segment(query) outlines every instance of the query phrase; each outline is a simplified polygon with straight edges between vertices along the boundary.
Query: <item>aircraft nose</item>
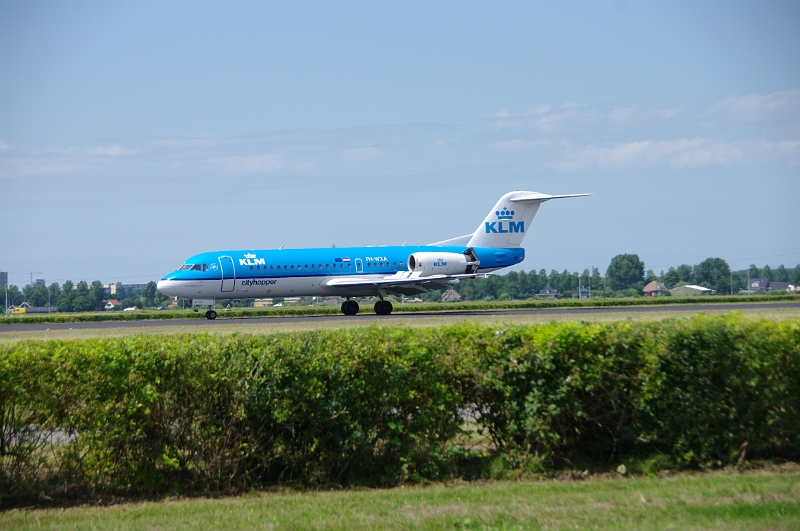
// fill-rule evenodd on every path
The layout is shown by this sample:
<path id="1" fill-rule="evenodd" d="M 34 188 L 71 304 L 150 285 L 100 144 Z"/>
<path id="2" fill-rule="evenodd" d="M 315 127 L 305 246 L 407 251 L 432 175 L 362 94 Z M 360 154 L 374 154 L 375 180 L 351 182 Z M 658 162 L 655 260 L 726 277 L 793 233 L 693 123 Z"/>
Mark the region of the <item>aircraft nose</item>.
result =
<path id="1" fill-rule="evenodd" d="M 169 289 L 172 282 L 167 280 L 159 280 L 157 284 L 157 288 L 159 292 L 163 293 L 165 295 L 172 296 L 176 295 Z"/>

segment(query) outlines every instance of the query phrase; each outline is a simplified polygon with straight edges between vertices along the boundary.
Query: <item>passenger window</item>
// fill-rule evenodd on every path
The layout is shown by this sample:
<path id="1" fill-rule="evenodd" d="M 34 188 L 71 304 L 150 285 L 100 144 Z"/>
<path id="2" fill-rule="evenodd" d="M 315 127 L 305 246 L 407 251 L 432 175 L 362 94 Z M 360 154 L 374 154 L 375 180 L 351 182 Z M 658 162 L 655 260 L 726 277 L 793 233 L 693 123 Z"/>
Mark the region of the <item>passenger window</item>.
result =
<path id="1" fill-rule="evenodd" d="M 253 266 L 250 266 L 250 269 L 251 271 L 255 269 L 254 268 Z"/>
<path id="2" fill-rule="evenodd" d="M 352 264 L 350 263 L 348 263 L 348 268 L 352 268 Z"/>
<path id="3" fill-rule="evenodd" d="M 305 269 L 308 269 L 308 264 L 306 264 L 305 267 Z"/>
<path id="4" fill-rule="evenodd" d="M 291 265 L 291 269 L 294 270 L 294 265 Z"/>
<path id="5" fill-rule="evenodd" d="M 311 266 L 312 269 L 315 269 L 315 265 L 313 263 Z"/>
<path id="6" fill-rule="evenodd" d="M 271 265 L 270 268 L 270 270 L 274 270 L 274 265 Z"/>
<path id="7" fill-rule="evenodd" d="M 400 263 L 400 267 L 403 267 L 404 262 L 402 260 Z"/>

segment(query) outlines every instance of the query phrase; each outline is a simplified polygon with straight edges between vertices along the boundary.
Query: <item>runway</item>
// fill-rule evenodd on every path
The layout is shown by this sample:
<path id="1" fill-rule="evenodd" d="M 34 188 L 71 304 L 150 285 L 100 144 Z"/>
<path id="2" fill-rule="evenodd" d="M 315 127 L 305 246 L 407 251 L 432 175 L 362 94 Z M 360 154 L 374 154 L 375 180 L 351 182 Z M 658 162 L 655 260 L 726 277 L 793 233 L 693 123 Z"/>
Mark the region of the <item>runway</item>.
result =
<path id="1" fill-rule="evenodd" d="M 387 316 L 381 316 L 365 312 L 355 316 L 333 315 L 305 316 L 290 316 L 225 318 L 224 312 L 219 312 L 219 317 L 213 321 L 202 319 L 173 319 L 130 321 L 75 322 L 63 323 L 24 323 L 0 324 L 0 333 L 9 332 L 103 329 L 120 328 L 134 329 L 141 328 L 186 326 L 210 329 L 215 329 L 232 325 L 281 323 L 316 323 L 326 321 L 340 321 L 351 326 L 355 323 L 369 326 L 375 323 L 382 324 L 391 324 L 395 321 L 411 319 L 440 319 L 467 320 L 471 317 L 484 319 L 493 317 L 522 316 L 572 315 L 576 317 L 609 314 L 630 314 L 654 312 L 679 312 L 688 314 L 709 311 L 719 312 L 754 309 L 800 309 L 800 302 L 726 303 L 638 306 L 621 306 L 594 308 L 558 308 L 433 312 L 400 312 Z"/>

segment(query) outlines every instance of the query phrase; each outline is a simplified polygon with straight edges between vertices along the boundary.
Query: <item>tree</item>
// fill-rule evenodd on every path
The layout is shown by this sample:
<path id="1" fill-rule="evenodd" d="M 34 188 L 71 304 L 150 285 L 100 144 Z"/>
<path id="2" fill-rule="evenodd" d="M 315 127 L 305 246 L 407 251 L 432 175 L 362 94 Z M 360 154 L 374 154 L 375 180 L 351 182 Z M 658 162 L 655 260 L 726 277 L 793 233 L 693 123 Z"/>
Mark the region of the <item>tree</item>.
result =
<path id="1" fill-rule="evenodd" d="M 24 300 L 23 296 L 18 287 L 14 285 L 8 285 L 8 306 L 17 306 L 23 302 Z M 0 286 L 0 302 L 5 303 L 6 294 L 5 291 L 5 286 Z"/>
<path id="2" fill-rule="evenodd" d="M 791 280 L 792 282 L 795 286 L 800 285 L 800 265 L 797 265 L 792 271 Z"/>
<path id="3" fill-rule="evenodd" d="M 92 310 L 99 310 L 105 297 L 105 292 L 102 283 L 97 280 L 93 281 L 90 288 L 88 297 L 92 303 Z"/>
<path id="4" fill-rule="evenodd" d="M 765 280 L 771 281 L 775 280 L 773 272 L 769 265 L 765 265 L 761 270 L 761 274 L 762 278 L 767 279 Z"/>
<path id="5" fill-rule="evenodd" d="M 720 294 L 729 294 L 731 289 L 730 276 L 730 268 L 725 260 L 718 258 L 709 258 L 694 267 L 694 272 L 695 276 L 694 280 L 696 284 L 708 287 Z"/>
<path id="6" fill-rule="evenodd" d="M 749 278 L 760 278 L 761 276 L 761 271 L 755 264 L 751 264 L 749 267 L 748 272 Z"/>
<path id="7" fill-rule="evenodd" d="M 35 286 L 32 291 L 28 300 L 31 305 L 40 307 L 47 305 L 48 301 L 48 292 L 47 288 L 44 283 L 42 283 Z"/>
<path id="8" fill-rule="evenodd" d="M 141 299 L 144 306 L 155 306 L 156 286 L 155 282 L 151 281 L 145 285 L 142 291 Z"/>
<path id="9" fill-rule="evenodd" d="M 75 297 L 75 290 L 73 290 L 73 285 L 72 281 L 68 280 L 64 282 L 62 288 L 61 293 L 58 299 L 57 304 L 60 311 L 64 312 L 68 312 L 73 311 L 72 302 Z"/>
<path id="10" fill-rule="evenodd" d="M 643 285 L 644 277 L 644 264 L 639 258 L 637 254 L 623 254 L 613 257 L 606 273 L 606 286 L 614 291 L 632 288 L 640 289 Z"/>
<path id="11" fill-rule="evenodd" d="M 687 284 L 694 281 L 694 272 L 692 266 L 685 264 L 681 264 L 677 269 L 679 279 L 679 283 Z"/>
<path id="12" fill-rule="evenodd" d="M 790 280 L 789 276 L 789 272 L 785 266 L 782 263 L 775 271 L 775 276 L 774 280 L 777 282 L 789 282 Z"/>
<path id="13" fill-rule="evenodd" d="M 61 294 L 60 285 L 56 282 L 54 282 L 48 287 L 50 304 L 56 306 L 57 306 L 57 302 Z"/>
<path id="14" fill-rule="evenodd" d="M 677 270 L 673 267 L 670 267 L 668 271 L 662 276 L 661 280 L 668 289 L 671 289 L 677 286 L 681 283 L 681 280 Z"/>

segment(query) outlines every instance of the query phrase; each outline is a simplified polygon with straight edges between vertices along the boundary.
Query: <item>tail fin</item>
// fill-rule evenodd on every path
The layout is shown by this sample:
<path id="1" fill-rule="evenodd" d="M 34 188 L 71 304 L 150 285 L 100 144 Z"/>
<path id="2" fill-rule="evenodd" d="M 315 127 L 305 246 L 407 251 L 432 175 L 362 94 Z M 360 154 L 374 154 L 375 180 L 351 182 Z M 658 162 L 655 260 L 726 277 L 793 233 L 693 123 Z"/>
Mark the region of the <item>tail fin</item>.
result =
<path id="1" fill-rule="evenodd" d="M 479 227 L 473 234 L 467 245 L 471 247 L 518 247 L 529 228 L 530 224 L 542 203 L 551 199 L 587 196 L 592 194 L 548 195 L 536 192 L 516 191 L 505 194 L 496 204 Z"/>

